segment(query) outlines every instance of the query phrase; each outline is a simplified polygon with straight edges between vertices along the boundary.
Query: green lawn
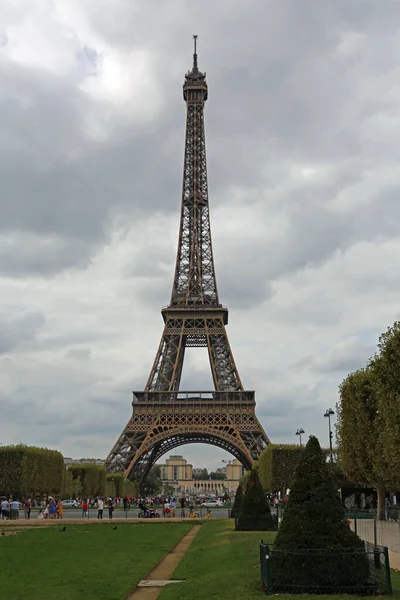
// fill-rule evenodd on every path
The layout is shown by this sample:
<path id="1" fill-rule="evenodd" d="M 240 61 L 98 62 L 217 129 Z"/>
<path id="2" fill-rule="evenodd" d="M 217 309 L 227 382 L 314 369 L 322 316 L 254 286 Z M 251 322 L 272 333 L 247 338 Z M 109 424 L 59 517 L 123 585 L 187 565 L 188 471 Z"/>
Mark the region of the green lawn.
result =
<path id="1" fill-rule="evenodd" d="M 116 523 L 67 525 L 65 533 L 60 531 L 61 527 L 46 527 L 21 529 L 16 535 L 0 536 L 0 580 L 1 598 L 11 598 L 17 600 L 123 600 L 127 595 L 146 575 L 193 525 L 192 523 L 131 524 L 118 522 L 117 530 L 112 530 Z"/>
<path id="2" fill-rule="evenodd" d="M 265 542 L 272 542 L 275 534 L 270 532 L 233 532 L 233 520 L 205 522 L 191 546 L 174 573 L 173 578 L 186 580 L 185 582 L 167 585 L 162 591 L 159 600 L 202 600 L 206 599 L 231 600 L 252 600 L 266 598 L 260 587 L 259 548 L 259 541 L 261 536 Z M 335 600 L 342 598 L 348 600 L 353 596 L 323 595 L 325 596 L 309 595 L 279 594 L 280 600 Z M 392 571 L 392 582 L 394 593 L 394 598 L 400 599 L 400 574 Z"/>

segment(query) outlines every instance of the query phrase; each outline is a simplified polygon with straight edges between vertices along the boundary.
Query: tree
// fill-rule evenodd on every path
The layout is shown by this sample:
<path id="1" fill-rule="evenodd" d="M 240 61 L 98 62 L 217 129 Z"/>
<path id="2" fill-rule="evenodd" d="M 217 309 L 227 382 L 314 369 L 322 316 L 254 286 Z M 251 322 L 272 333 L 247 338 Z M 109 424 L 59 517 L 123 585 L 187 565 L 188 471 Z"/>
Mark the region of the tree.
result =
<path id="1" fill-rule="evenodd" d="M 159 465 L 154 465 L 151 469 L 148 476 L 143 480 L 140 486 L 140 491 L 142 496 L 149 497 L 155 496 L 160 492 L 162 488 L 161 477 L 161 471 Z"/>
<path id="2" fill-rule="evenodd" d="M 374 363 L 370 362 L 367 368 L 361 369 L 347 376 L 340 386 L 340 401 L 337 405 L 337 422 L 336 427 L 338 452 L 343 471 L 350 480 L 362 484 L 377 484 L 380 476 L 375 467 L 376 447 L 379 436 L 377 417 L 378 413 L 377 397 L 375 387 Z"/>
<path id="3" fill-rule="evenodd" d="M 209 476 L 211 480 L 225 480 L 226 478 L 226 474 L 222 472 L 210 472 L 210 474 Z"/>
<path id="4" fill-rule="evenodd" d="M 288 552 L 272 552 L 271 571 L 272 579 L 281 587 L 296 585 L 302 586 L 302 591 L 315 586 L 356 586 L 365 584 L 368 578 L 369 568 L 367 557 L 363 552 L 364 544 L 346 523 L 343 508 L 338 495 L 323 452 L 316 437 L 311 436 L 299 460 L 284 516 L 274 544 L 274 551 L 290 550 L 290 568 L 288 568 Z M 292 552 L 298 550 L 313 550 L 330 550 L 329 555 L 320 555 Z M 352 549 L 358 553 L 351 554 Z"/>
<path id="5" fill-rule="evenodd" d="M 288 488 L 290 489 L 294 479 L 295 471 L 301 452 L 300 446 L 296 445 L 279 445 L 269 444 L 262 452 L 258 460 L 258 472 L 264 491 L 268 493 L 275 493 L 279 491 L 285 495 Z"/>
<path id="6" fill-rule="evenodd" d="M 81 492 L 83 496 L 93 498 L 99 495 L 104 495 L 106 487 L 106 471 L 104 466 L 97 465 L 92 463 L 87 464 L 71 465 L 68 468 L 72 475 L 73 480 L 79 480 L 81 487 Z"/>
<path id="7" fill-rule="evenodd" d="M 40 496 L 47 494 L 57 495 L 61 492 L 64 472 L 64 462 L 62 454 L 57 451 L 44 448 L 23 445 L 0 447 L 0 492 L 18 498 L 30 496 Z"/>
<path id="8" fill-rule="evenodd" d="M 236 525 L 237 530 L 274 530 L 274 525 L 269 504 L 267 500 L 258 475 L 257 470 L 252 469 L 248 478 L 246 489 L 240 507 Z"/>
<path id="9" fill-rule="evenodd" d="M 209 475 L 207 469 L 203 469 L 200 473 L 194 473 L 193 475 L 193 479 L 196 480 L 207 480 L 209 479 Z"/>
<path id="10" fill-rule="evenodd" d="M 338 418 L 337 430 L 339 455 L 345 474 L 358 483 L 375 485 L 378 489 L 378 505 L 382 519 L 384 512 L 385 489 L 398 489 L 400 485 L 400 428 L 398 424 L 400 420 L 400 322 L 396 322 L 380 336 L 378 346 L 379 352 L 368 363 L 366 367 L 351 374 L 340 385 L 340 400 L 337 406 Z"/>
<path id="11" fill-rule="evenodd" d="M 378 345 L 379 351 L 379 357 L 374 360 L 374 369 L 378 414 L 377 420 L 379 435 L 376 456 L 376 472 L 381 473 L 382 478 L 387 487 L 396 489 L 400 489 L 400 455 L 399 451 L 400 445 L 400 322 L 396 322 L 380 336 Z"/>
<path id="12" fill-rule="evenodd" d="M 241 484 L 239 484 L 238 488 L 237 488 L 231 512 L 231 516 L 232 518 L 236 518 L 239 514 L 239 513 L 243 498 L 243 489 Z"/>

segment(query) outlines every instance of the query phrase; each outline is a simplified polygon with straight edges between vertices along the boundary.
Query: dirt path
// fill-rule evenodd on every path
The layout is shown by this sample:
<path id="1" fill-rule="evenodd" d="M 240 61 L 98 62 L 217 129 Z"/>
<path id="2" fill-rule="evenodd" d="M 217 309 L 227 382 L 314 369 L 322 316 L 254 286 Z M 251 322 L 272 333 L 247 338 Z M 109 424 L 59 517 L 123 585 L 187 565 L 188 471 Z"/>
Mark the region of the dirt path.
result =
<path id="1" fill-rule="evenodd" d="M 146 579 L 141 581 L 132 593 L 128 596 L 128 600 L 155 600 L 158 596 L 165 585 L 170 584 L 179 584 L 179 580 L 171 580 L 170 578 L 184 555 L 187 551 L 201 527 L 201 525 L 195 525 L 160 562 L 148 575 Z"/>

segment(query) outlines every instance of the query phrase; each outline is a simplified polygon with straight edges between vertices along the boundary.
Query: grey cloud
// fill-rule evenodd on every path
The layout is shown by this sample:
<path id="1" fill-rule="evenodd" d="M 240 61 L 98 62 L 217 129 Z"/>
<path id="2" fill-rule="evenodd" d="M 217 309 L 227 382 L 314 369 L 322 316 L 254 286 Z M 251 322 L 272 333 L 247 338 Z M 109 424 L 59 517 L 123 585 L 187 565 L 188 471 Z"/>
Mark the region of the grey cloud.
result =
<path id="1" fill-rule="evenodd" d="M 24 343 L 33 341 L 45 324 L 45 318 L 43 314 L 38 312 L 32 312 L 19 317 L 5 319 L 4 317 L 0 319 L 0 354 L 4 354 L 12 351 L 16 349 Z"/>

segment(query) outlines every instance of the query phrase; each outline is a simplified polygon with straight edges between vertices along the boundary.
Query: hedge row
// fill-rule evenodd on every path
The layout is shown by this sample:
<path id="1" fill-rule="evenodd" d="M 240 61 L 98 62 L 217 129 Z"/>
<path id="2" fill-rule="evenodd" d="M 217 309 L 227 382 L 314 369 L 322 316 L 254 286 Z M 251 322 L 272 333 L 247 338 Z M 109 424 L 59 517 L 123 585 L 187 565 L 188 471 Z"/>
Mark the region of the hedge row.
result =
<path id="1" fill-rule="evenodd" d="M 63 479 L 64 465 L 63 457 L 60 452 L 43 448 L 21 445 L 0 447 L 0 493 L 15 497 L 41 496 L 47 494 L 57 495 L 61 492 Z"/>

